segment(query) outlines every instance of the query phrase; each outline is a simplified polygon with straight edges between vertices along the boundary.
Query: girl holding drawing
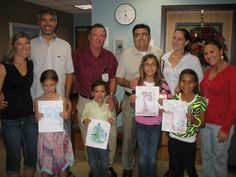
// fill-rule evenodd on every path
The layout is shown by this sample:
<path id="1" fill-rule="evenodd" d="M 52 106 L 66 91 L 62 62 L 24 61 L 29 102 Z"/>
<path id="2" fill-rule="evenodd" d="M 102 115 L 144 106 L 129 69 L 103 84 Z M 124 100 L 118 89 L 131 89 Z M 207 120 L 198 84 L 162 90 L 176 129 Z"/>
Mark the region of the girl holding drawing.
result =
<path id="1" fill-rule="evenodd" d="M 158 116 L 135 116 L 136 122 L 136 128 L 137 140 L 139 152 L 139 177 L 157 177 L 156 166 L 156 151 L 159 143 L 161 132 L 161 123 L 162 117 L 160 112 Z M 159 86 L 160 95 L 165 95 L 166 98 L 170 98 L 171 96 L 169 88 L 166 82 L 162 78 L 160 72 L 160 67 L 156 56 L 152 54 L 146 54 L 142 59 L 139 70 L 140 73 L 140 77 L 138 81 L 138 86 Z M 130 102 L 133 107 L 134 105 L 136 96 L 133 93 L 130 97 Z"/>
<path id="2" fill-rule="evenodd" d="M 204 127 L 204 116 L 206 109 L 206 102 L 204 98 L 198 95 L 199 91 L 198 84 L 198 77 L 195 71 L 191 69 L 185 69 L 180 73 L 179 80 L 179 84 L 180 92 L 172 97 L 174 98 L 172 99 L 184 101 L 188 103 L 188 112 L 186 116 L 187 118 L 187 126 L 186 133 L 183 134 L 179 133 L 170 133 L 169 145 L 171 148 L 171 152 L 173 152 L 173 166 L 172 173 L 173 177 L 180 177 L 184 176 L 184 170 L 186 169 L 189 176 L 192 177 L 196 177 L 198 176 L 196 172 L 195 166 L 196 152 L 196 137 L 199 127 Z"/>
<path id="3" fill-rule="evenodd" d="M 74 162 L 74 157 L 71 142 L 66 130 L 66 126 L 63 124 L 62 131 L 56 132 L 40 132 L 38 138 L 38 149 L 37 170 L 41 173 L 43 177 L 47 177 L 50 175 L 56 174 L 58 173 L 60 177 L 64 177 L 67 175 L 65 170 L 68 166 L 72 166 Z M 39 98 L 35 99 L 35 116 L 37 121 L 43 121 L 41 120 L 47 121 L 47 119 L 43 117 L 43 113 L 39 112 L 39 108 L 40 104 L 44 101 L 55 101 L 50 104 L 56 104 L 56 101 L 62 100 L 62 107 L 62 112 L 58 113 L 63 120 L 67 120 L 69 118 L 69 114 L 66 109 L 66 98 L 57 94 L 56 88 L 58 81 L 58 77 L 57 73 L 53 70 L 46 70 L 41 74 L 40 81 L 44 90 L 44 94 Z M 57 108 L 53 108 L 56 110 L 50 110 L 50 114 L 52 112 L 55 111 L 54 114 L 56 113 Z M 56 119 L 54 118 L 59 115 L 57 115 L 52 118 Z M 49 113 L 45 113 L 45 115 Z M 49 118 L 48 123 L 49 125 Z"/>

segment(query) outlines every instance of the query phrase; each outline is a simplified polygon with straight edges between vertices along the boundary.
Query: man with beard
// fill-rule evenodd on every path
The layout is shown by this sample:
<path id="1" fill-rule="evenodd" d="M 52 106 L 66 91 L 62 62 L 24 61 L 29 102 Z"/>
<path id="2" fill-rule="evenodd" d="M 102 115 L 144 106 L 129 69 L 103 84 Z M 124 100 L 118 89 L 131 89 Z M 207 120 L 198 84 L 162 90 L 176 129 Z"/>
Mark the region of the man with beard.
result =
<path id="1" fill-rule="evenodd" d="M 150 29 L 148 25 L 142 24 L 136 24 L 133 29 L 133 35 L 134 47 L 128 49 L 123 52 L 121 56 L 120 62 L 119 62 L 116 74 L 117 82 L 120 86 L 124 87 L 125 91 L 124 97 L 122 103 L 122 115 L 123 137 L 122 158 L 122 162 L 124 166 L 123 177 L 132 177 L 132 172 L 134 168 L 135 164 L 135 157 L 136 137 L 135 124 L 135 120 L 134 115 L 135 117 L 134 108 L 130 106 L 129 96 L 131 95 L 132 91 L 137 84 L 139 73 L 139 67 L 142 59 L 144 55 L 151 53 L 155 55 L 159 60 L 162 54 L 162 50 L 158 48 L 149 45 L 151 37 L 150 34 Z"/>
<path id="2" fill-rule="evenodd" d="M 38 13 L 38 23 L 40 30 L 39 36 L 31 40 L 31 58 L 33 62 L 34 66 L 34 77 L 33 84 L 31 88 L 31 94 L 33 100 L 43 95 L 43 90 L 40 81 L 40 77 L 42 72 L 48 69 L 54 69 L 58 75 L 59 79 L 56 90 L 58 94 L 67 97 L 69 97 L 72 85 L 74 68 L 73 67 L 71 52 L 71 47 L 68 42 L 64 40 L 57 37 L 55 33 L 55 30 L 57 26 L 57 16 L 56 12 L 52 9 L 48 8 L 43 8 Z M 69 135 L 71 135 L 70 130 L 70 123 L 71 125 L 70 118 L 67 122 L 67 130 Z M 68 98 L 68 109 L 70 109 L 71 105 Z"/>

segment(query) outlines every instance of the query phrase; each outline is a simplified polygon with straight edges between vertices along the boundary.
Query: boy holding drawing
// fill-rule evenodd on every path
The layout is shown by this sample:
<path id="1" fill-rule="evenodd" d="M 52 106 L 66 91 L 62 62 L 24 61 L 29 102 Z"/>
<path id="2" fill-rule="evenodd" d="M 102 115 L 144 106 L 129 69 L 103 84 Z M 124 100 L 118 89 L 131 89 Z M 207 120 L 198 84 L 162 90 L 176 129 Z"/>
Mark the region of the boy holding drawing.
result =
<path id="1" fill-rule="evenodd" d="M 92 85 L 92 93 L 94 97 L 93 101 L 86 104 L 83 113 L 82 111 L 82 116 L 81 121 L 83 125 L 88 126 L 86 138 L 86 147 L 88 156 L 88 160 L 93 177 L 109 177 L 109 152 L 107 144 L 102 148 L 100 145 L 108 142 L 110 127 L 107 131 L 103 129 L 111 126 L 106 125 L 107 121 L 111 124 L 114 122 L 115 112 L 116 111 L 110 112 L 108 105 L 104 100 L 107 93 L 106 88 L 106 83 L 101 80 L 96 80 Z M 96 120 L 98 120 L 98 124 L 94 126 L 93 122 Z M 93 145 L 90 144 L 92 140 Z"/>

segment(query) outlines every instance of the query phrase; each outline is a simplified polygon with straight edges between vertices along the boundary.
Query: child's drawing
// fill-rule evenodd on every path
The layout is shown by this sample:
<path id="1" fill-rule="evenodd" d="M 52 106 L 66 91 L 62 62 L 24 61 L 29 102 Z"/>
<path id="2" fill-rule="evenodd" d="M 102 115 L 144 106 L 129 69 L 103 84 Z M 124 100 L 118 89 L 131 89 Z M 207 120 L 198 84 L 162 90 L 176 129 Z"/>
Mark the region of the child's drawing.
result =
<path id="1" fill-rule="evenodd" d="M 88 146 L 102 149 L 106 149 L 107 147 L 109 137 L 110 127 L 110 123 L 108 121 L 104 121 L 95 119 L 91 119 L 91 123 L 90 121 L 87 132 L 86 142 L 86 146 Z"/>

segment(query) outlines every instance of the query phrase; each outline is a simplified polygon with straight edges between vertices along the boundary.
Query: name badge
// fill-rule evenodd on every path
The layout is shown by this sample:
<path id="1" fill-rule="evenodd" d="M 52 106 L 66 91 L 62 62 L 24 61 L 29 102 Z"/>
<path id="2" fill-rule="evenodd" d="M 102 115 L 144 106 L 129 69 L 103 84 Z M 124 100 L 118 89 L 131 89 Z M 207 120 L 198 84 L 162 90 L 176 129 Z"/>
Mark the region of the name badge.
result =
<path id="1" fill-rule="evenodd" d="M 102 79 L 104 82 L 108 82 L 109 80 L 109 74 L 108 73 L 104 73 L 103 75 L 102 73 Z"/>

